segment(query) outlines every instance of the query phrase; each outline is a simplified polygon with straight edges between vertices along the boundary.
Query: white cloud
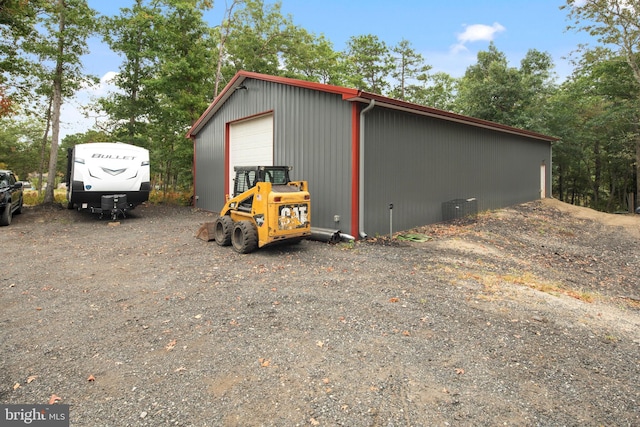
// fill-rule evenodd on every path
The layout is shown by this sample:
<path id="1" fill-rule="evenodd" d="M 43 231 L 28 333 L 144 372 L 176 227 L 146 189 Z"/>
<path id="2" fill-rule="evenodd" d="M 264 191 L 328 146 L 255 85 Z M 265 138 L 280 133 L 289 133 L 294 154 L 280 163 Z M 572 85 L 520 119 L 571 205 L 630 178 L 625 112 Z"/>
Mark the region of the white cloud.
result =
<path id="1" fill-rule="evenodd" d="M 457 37 L 458 43 L 451 47 L 452 54 L 467 50 L 466 44 L 478 41 L 492 41 L 498 33 L 506 31 L 506 28 L 497 22 L 490 26 L 482 24 L 474 24 L 465 26 L 464 32 L 458 34 Z"/>
<path id="2" fill-rule="evenodd" d="M 61 139 L 68 135 L 78 133 L 82 133 L 95 128 L 96 124 L 101 122 L 100 112 L 91 110 L 90 105 L 95 102 L 97 98 L 103 97 L 118 90 L 112 81 L 117 74 L 117 72 L 109 71 L 101 77 L 97 84 L 85 86 L 81 89 L 71 98 L 65 99 L 61 109 L 61 118 L 60 137 Z"/>

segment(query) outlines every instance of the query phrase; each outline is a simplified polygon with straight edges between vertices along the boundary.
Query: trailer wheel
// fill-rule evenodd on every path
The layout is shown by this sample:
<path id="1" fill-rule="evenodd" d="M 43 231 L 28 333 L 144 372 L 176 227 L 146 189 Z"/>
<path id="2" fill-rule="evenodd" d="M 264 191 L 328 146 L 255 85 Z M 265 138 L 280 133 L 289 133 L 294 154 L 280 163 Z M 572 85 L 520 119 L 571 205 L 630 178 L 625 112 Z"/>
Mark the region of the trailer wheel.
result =
<path id="1" fill-rule="evenodd" d="M 231 244 L 231 236 L 233 229 L 233 221 L 230 217 L 225 215 L 216 219 L 214 230 L 214 237 L 217 244 L 221 246 L 227 246 Z"/>
<path id="2" fill-rule="evenodd" d="M 258 234 L 254 225 L 250 221 L 245 220 L 236 222 L 232 233 L 231 240 L 233 248 L 236 252 L 243 254 L 249 253 L 257 249 L 258 245 Z"/>

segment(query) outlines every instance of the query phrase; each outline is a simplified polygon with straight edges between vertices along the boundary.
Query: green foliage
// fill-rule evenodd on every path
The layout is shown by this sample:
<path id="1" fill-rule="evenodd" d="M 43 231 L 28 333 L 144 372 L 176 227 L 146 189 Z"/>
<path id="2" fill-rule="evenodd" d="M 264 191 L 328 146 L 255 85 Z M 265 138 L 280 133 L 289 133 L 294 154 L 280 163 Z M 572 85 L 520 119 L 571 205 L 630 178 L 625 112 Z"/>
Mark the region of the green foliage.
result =
<path id="1" fill-rule="evenodd" d="M 164 204 L 184 206 L 191 206 L 192 202 L 191 198 L 193 194 L 193 190 L 192 189 L 188 191 L 170 192 L 166 192 L 154 190 L 150 193 L 149 202 L 153 204 Z"/>
<path id="2" fill-rule="evenodd" d="M 560 137 L 554 145 L 553 192 L 558 198 L 608 211 L 624 209 L 628 193 L 637 192 L 639 175 L 634 169 L 640 160 L 640 22 L 637 2 L 622 0 L 567 0 L 565 7 L 576 28 L 590 33 L 607 47 L 585 51 L 572 77 L 559 87 L 554 83 L 553 64 L 549 54 L 530 49 L 517 67 L 510 66 L 507 57 L 492 42 L 460 80 L 442 72 L 429 75 L 430 67 L 407 39 L 391 47 L 374 34 L 352 36 L 343 52 L 335 51 L 331 41 L 296 25 L 291 16 L 283 16 L 280 1 L 268 3 L 263 0 L 229 0 L 221 25 L 209 26 L 203 19 L 203 11 L 214 6 L 211 0 L 132 0 L 130 7 L 121 9 L 117 16 L 100 18 L 98 28 L 107 45 L 123 59 L 114 81 L 119 90 L 97 101 L 96 106 L 109 118 L 105 131 L 90 131 L 68 137 L 58 146 L 59 103 L 93 78 L 82 73 L 81 57 L 86 51 L 86 39 L 96 28 L 95 15 L 85 0 L 45 1 L 3 0 L 0 15 L 0 119 L 20 107 L 37 118 L 15 122 L 8 117 L 0 121 L 0 164 L 13 168 L 21 177 L 40 171 L 51 158 L 57 165 L 51 179 L 64 173 L 67 147 L 80 143 L 118 140 L 150 149 L 153 183 L 159 190 L 151 195 L 155 203 L 187 203 L 191 198 L 193 144 L 183 136 L 220 90 L 240 69 L 350 87 Z"/>
<path id="3" fill-rule="evenodd" d="M 634 125 L 637 121 L 639 87 L 635 83 L 631 69 L 625 61 L 618 57 L 605 58 L 612 52 L 589 51 L 584 54 L 580 65 L 549 104 L 549 128 L 563 139 L 554 145 L 554 193 L 562 200 L 585 205 L 601 210 L 610 211 L 627 210 L 627 195 L 634 192 L 633 166 L 635 155 L 635 138 Z"/>
<path id="4" fill-rule="evenodd" d="M 463 78 L 459 81 L 458 94 L 455 105 L 459 112 L 471 116 L 507 125 L 533 130 L 540 130 L 541 122 L 540 118 L 544 111 L 545 102 L 554 89 L 551 79 L 551 69 L 553 64 L 549 55 L 535 50 L 530 50 L 522 61 L 520 69 L 509 67 L 506 56 L 491 43 L 488 50 L 479 52 L 477 64 L 470 66 L 467 70 Z"/>
<path id="5" fill-rule="evenodd" d="M 35 30 L 36 16 L 42 5 L 40 0 L 29 1 L 13 0 L 1 0 L 0 5 L 0 118 L 16 112 L 20 103 L 32 98 L 32 87 L 29 83 L 31 74 L 35 63 L 22 55 L 22 46 Z"/>
<path id="6" fill-rule="evenodd" d="M 124 59 L 119 68 L 119 72 L 114 78 L 114 83 L 120 90 L 98 100 L 98 104 L 110 120 L 111 132 L 116 140 L 121 140 L 136 145 L 146 147 L 148 143 L 147 131 L 149 118 L 153 116 L 156 100 L 154 93 L 144 83 L 153 80 L 155 71 L 155 53 L 157 49 L 156 28 L 160 23 L 160 10 L 158 5 L 146 6 L 142 0 L 137 0 L 131 8 L 122 8 L 120 16 L 110 17 L 102 17 L 99 22 L 99 31 L 105 41 L 113 51 L 119 53 Z"/>
<path id="7" fill-rule="evenodd" d="M 279 2 L 267 7 L 262 0 L 247 0 L 242 2 L 245 6 L 235 12 L 230 23 L 231 34 L 225 47 L 226 57 L 223 69 L 223 75 L 231 77 L 239 70 L 244 70 L 278 75 L 278 53 L 282 51 L 283 44 L 287 36 L 288 23 L 280 13 L 281 3 Z"/>
<path id="8" fill-rule="evenodd" d="M 595 50 L 599 52 L 612 51 L 614 56 L 624 59 L 628 66 L 636 86 L 640 86 L 640 5 L 639 1 L 619 0 L 568 0 L 562 8 L 568 10 L 568 17 L 575 23 L 568 28 L 584 31 L 597 38 L 600 43 L 608 49 Z M 635 107 L 632 121 L 631 131 L 627 133 L 627 138 L 634 141 L 635 161 L 635 174 L 634 193 L 637 207 L 640 197 L 640 116 L 635 112 L 640 101 L 640 93 L 636 89 L 631 92 L 635 94 Z M 593 62 L 594 58 L 598 59 L 598 55 L 589 57 L 585 56 L 586 62 Z M 625 76 L 616 72 L 616 76 Z M 615 82 L 612 78 L 609 82 Z"/>
<path id="9" fill-rule="evenodd" d="M 26 180 L 29 174 L 34 171 L 38 170 L 41 156 L 41 147 L 39 143 L 43 129 L 43 125 L 35 120 L 15 120 L 8 117 L 0 118 L 0 167 L 8 168 L 14 171 L 21 180 Z"/>
<path id="10" fill-rule="evenodd" d="M 419 104 L 425 105 L 449 111 L 454 111 L 458 84 L 458 80 L 443 72 L 440 72 L 430 75 L 424 86 L 420 88 L 410 88 L 410 99 Z"/>
<path id="11" fill-rule="evenodd" d="M 322 35 L 316 36 L 299 27 L 290 27 L 289 32 L 290 36 L 288 40 L 289 43 L 283 56 L 284 70 L 284 76 L 288 77 L 334 85 L 344 85 L 346 81 L 346 71 L 344 66 L 342 54 L 333 50 L 332 44 Z"/>
<path id="12" fill-rule="evenodd" d="M 189 128 L 206 108 L 213 92 L 214 80 L 211 69 L 214 44 L 210 30 L 203 20 L 202 7 L 208 7 L 207 2 L 167 0 L 157 1 L 146 6 L 142 0 L 137 0 L 132 9 L 121 9 L 121 15 L 113 18 L 104 18 L 101 22 L 101 29 L 105 41 L 125 58 L 114 83 L 123 91 L 100 100 L 100 104 L 111 120 L 112 135 L 115 139 L 148 148 L 155 173 L 154 181 L 160 182 L 164 189 L 191 186 L 191 165 L 193 157 L 193 145 L 184 136 Z"/>
<path id="13" fill-rule="evenodd" d="M 389 75 L 395 68 L 393 58 L 385 42 L 380 40 L 376 35 L 368 34 L 369 35 L 352 36 L 347 43 L 347 49 L 345 53 L 345 60 L 348 77 L 347 83 L 351 86 L 367 92 L 382 94 L 388 93 L 390 85 L 387 79 Z"/>
<path id="14" fill-rule="evenodd" d="M 23 201 L 24 205 L 29 206 L 34 206 L 44 204 L 45 195 L 44 192 L 39 192 L 35 190 L 25 190 L 23 193 Z M 66 190 L 62 190 L 56 189 L 54 192 L 54 196 L 53 203 L 60 204 L 66 206 L 67 202 L 66 195 Z"/>
<path id="15" fill-rule="evenodd" d="M 425 89 L 423 86 L 428 78 L 427 74 L 431 67 L 425 64 L 423 56 L 415 51 L 408 40 L 403 39 L 392 49 L 395 66 L 391 73 L 391 77 L 397 82 L 390 94 L 392 97 L 413 102 L 418 102 L 425 98 L 421 91 Z M 423 85 L 417 85 L 411 81 L 423 82 Z"/>

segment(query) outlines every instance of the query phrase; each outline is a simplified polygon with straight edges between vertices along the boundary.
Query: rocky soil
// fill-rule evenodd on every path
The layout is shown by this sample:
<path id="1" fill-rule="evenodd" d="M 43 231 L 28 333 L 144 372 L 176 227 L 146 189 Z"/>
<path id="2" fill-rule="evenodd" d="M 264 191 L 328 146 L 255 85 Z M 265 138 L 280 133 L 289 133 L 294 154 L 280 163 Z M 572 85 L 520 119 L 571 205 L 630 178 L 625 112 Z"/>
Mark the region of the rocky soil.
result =
<path id="1" fill-rule="evenodd" d="M 0 232 L 0 243 L 4 249 L 0 281 L 0 404 L 69 404 L 72 426 L 489 426 L 640 426 L 640 215 L 609 215 L 547 199 L 479 215 L 476 221 L 424 227 L 409 231 L 427 238 L 424 243 L 382 238 L 352 244 L 305 241 L 297 245 L 265 248 L 246 256 L 195 238 L 199 226 L 216 218 L 213 214 L 184 207 L 145 205 L 117 224 L 90 214 L 56 208 L 28 207 Z"/>

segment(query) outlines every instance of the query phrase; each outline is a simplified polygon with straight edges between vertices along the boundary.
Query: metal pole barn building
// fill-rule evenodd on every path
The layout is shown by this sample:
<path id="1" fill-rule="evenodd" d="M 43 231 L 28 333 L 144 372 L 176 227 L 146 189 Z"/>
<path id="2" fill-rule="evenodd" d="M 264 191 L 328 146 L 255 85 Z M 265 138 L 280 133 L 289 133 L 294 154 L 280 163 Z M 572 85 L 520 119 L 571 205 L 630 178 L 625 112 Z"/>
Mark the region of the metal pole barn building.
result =
<path id="1" fill-rule="evenodd" d="M 288 165 L 293 167 L 292 179 L 308 180 L 311 196 L 311 221 L 313 227 L 332 228 L 359 237 L 388 234 L 391 228 L 398 231 L 450 219 L 462 205 L 472 202 L 478 211 L 500 208 L 547 197 L 551 190 L 551 144 L 553 137 L 347 88 L 293 79 L 240 71 L 234 77 L 186 134 L 194 142 L 194 166 L 195 206 L 208 211 L 219 211 L 225 201 L 225 195 L 231 193 L 234 166 L 261 165 Z"/>

